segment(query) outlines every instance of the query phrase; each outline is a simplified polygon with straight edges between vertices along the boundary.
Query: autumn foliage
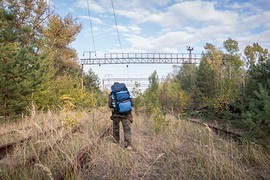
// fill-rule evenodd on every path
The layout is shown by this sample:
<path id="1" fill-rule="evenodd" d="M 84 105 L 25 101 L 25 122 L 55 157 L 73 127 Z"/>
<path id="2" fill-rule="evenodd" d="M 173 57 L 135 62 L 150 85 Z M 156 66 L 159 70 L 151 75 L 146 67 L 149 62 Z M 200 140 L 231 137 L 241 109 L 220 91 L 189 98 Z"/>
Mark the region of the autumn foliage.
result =
<path id="1" fill-rule="evenodd" d="M 65 95 L 74 99 L 74 103 L 77 108 L 94 108 L 97 104 L 97 93 L 101 94 L 98 88 L 98 78 L 92 72 L 84 73 L 84 77 L 88 78 L 88 82 L 91 81 L 93 87 L 85 89 L 82 86 L 82 71 L 78 61 L 76 50 L 69 46 L 75 39 L 82 27 L 70 14 L 62 18 L 56 13 L 52 11 L 45 0 L 36 1 L 34 0 L 27 1 L 5 0 L 0 2 L 0 23 L 1 27 L 0 32 L 0 89 L 1 93 L 0 100 L 0 120 L 9 120 L 28 113 L 29 105 L 34 104 L 39 110 L 60 109 L 63 107 L 61 97 Z"/>

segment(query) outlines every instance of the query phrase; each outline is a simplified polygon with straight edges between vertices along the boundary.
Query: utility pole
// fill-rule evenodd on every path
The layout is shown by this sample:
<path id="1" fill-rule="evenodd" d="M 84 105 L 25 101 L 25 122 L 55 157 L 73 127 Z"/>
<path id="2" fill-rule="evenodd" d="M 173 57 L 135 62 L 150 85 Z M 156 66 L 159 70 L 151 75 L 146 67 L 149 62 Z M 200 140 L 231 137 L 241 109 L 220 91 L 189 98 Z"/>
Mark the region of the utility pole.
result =
<path id="1" fill-rule="evenodd" d="M 84 91 L 84 84 L 83 86 L 84 80 L 83 82 L 84 75 L 83 77 L 84 72 L 83 68 L 83 64 L 81 62 L 82 74 L 81 84 L 82 90 L 82 94 Z M 83 56 L 85 56 L 85 53 L 88 53 L 89 57 L 90 60 L 91 58 L 91 54 L 94 53 L 95 53 L 95 57 L 96 55 L 96 51 L 83 51 Z"/>
<path id="2" fill-rule="evenodd" d="M 187 46 L 187 51 L 189 51 L 189 63 L 191 63 L 192 55 L 192 53 L 190 53 L 194 50 L 193 47 L 189 46 Z"/>
<path id="3" fill-rule="evenodd" d="M 107 81 L 110 85 L 110 77 L 114 77 L 113 76 L 112 74 L 105 74 L 104 77 L 105 80 L 106 76 L 107 78 L 108 76 Z M 103 90 L 105 90 L 104 80 L 103 81 Z"/>
<path id="4" fill-rule="evenodd" d="M 84 78 L 83 74 L 84 76 L 83 64 L 81 64 L 81 71 L 82 75 L 81 73 L 82 78 L 81 79 L 81 83 L 82 93 L 84 93 L 83 79 Z"/>

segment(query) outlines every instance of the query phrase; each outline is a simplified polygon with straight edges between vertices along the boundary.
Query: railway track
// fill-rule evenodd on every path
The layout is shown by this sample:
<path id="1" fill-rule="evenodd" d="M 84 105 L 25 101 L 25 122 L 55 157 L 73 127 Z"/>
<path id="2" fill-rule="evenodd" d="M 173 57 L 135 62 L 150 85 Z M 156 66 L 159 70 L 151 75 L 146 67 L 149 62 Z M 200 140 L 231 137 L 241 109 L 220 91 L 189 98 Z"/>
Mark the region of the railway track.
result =
<path id="1" fill-rule="evenodd" d="M 39 157 L 34 153 L 35 154 L 31 154 L 23 158 L 23 160 L 21 160 L 15 157 L 15 158 L 8 159 L 7 161 L 2 161 L 0 164 L 0 168 L 1 166 L 1 165 L 8 166 L 8 173 L 12 178 L 12 173 L 13 173 L 15 169 L 19 168 L 21 166 L 32 166 L 39 161 Z M 72 136 L 73 133 L 80 131 L 80 126 L 76 126 L 76 127 L 72 129 L 73 130 L 67 132 L 62 136 L 55 140 L 54 143 L 47 145 L 43 148 L 40 150 L 40 154 L 47 156 L 48 153 L 56 146 L 63 141 L 67 139 Z M 15 146 L 19 144 L 17 143 L 22 143 L 29 139 L 29 142 L 32 138 L 33 137 L 28 137 L 30 138 L 24 139 L 15 143 L 15 142 L 10 144 L 12 144 L 11 148 L 8 149 L 8 151 L 12 151 L 14 147 Z M 44 134 L 48 135 L 53 130 L 51 130 L 47 131 L 40 134 Z M 59 130 L 64 127 L 62 126 L 57 127 L 59 128 L 53 129 L 55 131 Z M 5 179 L 0 176 L 0 180 Z M 1 169 L 0 171 L 1 173 Z"/>
<path id="2" fill-rule="evenodd" d="M 108 136 L 112 131 L 112 125 L 108 125 L 101 131 L 99 135 L 93 138 L 93 142 L 79 150 L 77 154 L 63 165 L 62 169 L 56 170 L 58 171 L 53 174 L 53 178 L 57 180 L 61 180 L 65 179 L 67 175 L 71 174 L 75 174 L 86 164 L 89 159 L 94 149 L 102 139 Z M 230 131 L 211 125 L 205 123 L 195 119 L 187 118 L 186 121 L 193 123 L 210 128 L 214 132 L 220 135 L 228 137 L 232 137 L 234 139 L 239 140 L 243 137 L 241 134 Z M 78 127 L 73 129 L 73 130 L 66 133 L 62 136 L 54 141 L 54 143 L 46 146 L 42 149 L 40 154 L 42 154 L 45 156 L 52 150 L 53 150 L 55 146 L 72 136 L 73 133 L 78 132 L 80 128 Z M 28 137 L 23 139 L 22 139 L 15 142 L 11 142 L 0 146 L 0 160 L 13 150 L 16 145 L 21 144 L 32 139 L 32 137 Z M 15 163 L 10 166 L 10 169 L 15 169 L 23 163 L 25 167 L 26 166 L 31 166 L 40 161 L 36 155 L 30 155 L 25 157 L 23 161 L 15 161 Z M 39 133 L 42 135 L 50 134 L 51 130 Z M 56 129 L 58 130 L 62 127 L 58 127 Z"/>
<path id="3" fill-rule="evenodd" d="M 17 133 L 19 131 L 28 130 L 32 128 L 33 127 L 27 127 L 23 129 L 10 130 L 12 131 L 5 132 L 0 134 L 0 137 L 7 135 L 9 135 Z"/>
<path id="4" fill-rule="evenodd" d="M 38 135 L 34 136 L 34 135 L 29 137 L 23 138 L 16 141 L 11 142 L 4 144 L 3 143 L 0 147 L 0 160 L 4 158 L 5 156 L 13 151 L 16 146 L 32 139 L 37 136 L 39 137 L 40 136 L 45 136 L 51 133 L 51 131 L 57 131 L 64 127 L 63 126 L 59 126 L 55 129 L 51 129 L 47 131 L 38 133 Z M 13 133 L 14 130 L 13 130 L 11 131 L 9 132 L 11 133 L 6 133 L 5 135 L 9 135 L 7 134 Z M 28 129 L 30 129 L 29 127 Z"/>
<path id="5" fill-rule="evenodd" d="M 22 128 L 18 129 L 14 129 L 9 131 L 0 133 L 0 138 L 6 135 L 11 135 L 16 133 L 20 131 L 27 131 L 33 128 L 33 126 L 29 126 Z M 44 125 L 42 122 L 40 125 Z"/>
<path id="6" fill-rule="evenodd" d="M 73 157 L 71 161 L 70 161 L 65 164 L 63 169 L 58 171 L 54 176 L 54 179 L 65 179 L 66 174 L 76 171 L 86 163 L 88 158 L 91 151 L 100 141 L 100 140 L 109 135 L 112 131 L 112 125 L 110 125 L 103 129 L 98 137 L 96 137 L 93 143 L 83 148 Z M 9 162 L 14 162 L 11 164 L 5 162 L 5 161 L 1 162 L 2 165 L 5 164 L 9 166 L 9 171 L 10 169 L 12 174 L 12 169 L 16 169 L 18 167 L 23 163 L 24 166 L 30 166 L 38 162 L 38 157 L 34 154 L 30 154 L 32 155 L 29 155 L 24 158 L 23 162 L 15 159 L 13 159 Z M 42 149 L 40 153 L 46 156 L 50 151 L 54 149 L 54 147 L 58 145 L 58 144 L 72 136 L 73 133 L 80 131 L 80 126 L 77 126 L 70 131 L 65 133 L 64 135 L 55 140 L 53 144 L 48 145 L 43 148 Z M 29 141 L 34 138 L 32 137 L 28 137 L 17 141 L 8 143 L 0 146 L 0 160 L 4 158 L 5 158 L 5 156 L 13 151 L 17 145 L 21 144 L 27 141 Z M 46 131 L 39 134 L 49 134 L 50 132 L 51 131 Z M 61 129 L 62 126 L 57 128 L 57 130 Z"/>
<path id="7" fill-rule="evenodd" d="M 243 135 L 239 133 L 238 133 L 228 130 L 215 126 L 208 124 L 197 119 L 186 118 L 185 120 L 189 122 L 190 122 L 204 126 L 208 127 L 209 128 L 214 132 L 219 135 L 231 138 L 237 141 L 241 141 L 241 140 L 243 137 Z"/>
<path id="8" fill-rule="evenodd" d="M 70 135 L 78 131 L 79 130 L 79 126 L 77 126 L 70 131 L 72 132 L 66 132 L 63 136 L 59 138 L 52 144 L 45 147 L 41 150 L 41 154 L 46 155 L 47 155 L 47 153 L 51 151 L 54 147 L 63 141 L 70 137 Z M 26 156 L 24 164 L 29 165 L 33 164 L 34 163 L 38 160 L 38 157 L 35 155 L 31 155 L 27 157 Z M 16 164 L 15 167 L 19 165 L 20 164 Z"/>
<path id="9" fill-rule="evenodd" d="M 63 170 L 59 171 L 59 173 L 55 175 L 54 179 L 57 180 L 64 180 L 66 175 L 66 174 L 70 174 L 72 172 L 76 171 L 86 163 L 89 156 L 90 154 L 91 156 L 91 151 L 100 141 L 100 140 L 109 135 L 112 131 L 112 125 L 108 125 L 105 129 L 104 128 L 98 137 L 93 143 L 93 144 L 87 146 L 81 149 L 77 154 L 72 160 L 72 161 L 67 163 L 64 167 L 65 167 Z"/>
<path id="10" fill-rule="evenodd" d="M 109 125 L 101 132 L 99 136 L 92 144 L 85 147 L 81 149 L 77 155 L 63 167 L 66 167 L 54 176 L 54 179 L 57 180 L 64 180 L 66 175 L 70 174 L 73 172 L 75 172 L 76 173 L 87 161 L 91 155 L 91 153 L 93 149 L 100 141 L 100 140 L 109 135 L 112 131 L 112 125 Z M 187 121 L 198 124 L 204 126 L 208 127 L 216 133 L 223 136 L 230 137 L 236 140 L 238 140 L 240 141 L 243 135 L 230 131 L 211 125 L 204 123 L 194 119 L 186 119 Z"/>

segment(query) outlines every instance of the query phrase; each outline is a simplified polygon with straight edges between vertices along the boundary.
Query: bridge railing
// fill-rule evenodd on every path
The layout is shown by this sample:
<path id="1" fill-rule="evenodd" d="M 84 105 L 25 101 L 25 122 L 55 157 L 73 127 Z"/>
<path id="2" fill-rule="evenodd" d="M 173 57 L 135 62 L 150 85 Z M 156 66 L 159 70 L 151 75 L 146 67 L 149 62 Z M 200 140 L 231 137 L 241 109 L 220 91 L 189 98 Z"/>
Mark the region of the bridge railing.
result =
<path id="1" fill-rule="evenodd" d="M 167 59 L 176 58 L 174 59 L 181 58 L 197 58 L 195 59 L 201 58 L 201 54 L 197 54 L 181 53 L 105 53 L 104 56 L 104 58 L 113 58 L 111 59 L 118 58 L 135 58 L 142 59 L 149 58 L 153 59 L 152 58 L 156 59 L 161 58 L 169 58 Z"/>
<path id="2" fill-rule="evenodd" d="M 159 64 L 189 64 L 193 63 L 196 64 L 200 62 L 201 56 L 200 54 L 180 53 L 107 53 L 102 57 L 96 57 L 90 56 L 89 58 L 81 59 L 80 60 L 81 64 L 86 65 L 93 65 L 98 64 L 96 65 L 107 64 Z"/>

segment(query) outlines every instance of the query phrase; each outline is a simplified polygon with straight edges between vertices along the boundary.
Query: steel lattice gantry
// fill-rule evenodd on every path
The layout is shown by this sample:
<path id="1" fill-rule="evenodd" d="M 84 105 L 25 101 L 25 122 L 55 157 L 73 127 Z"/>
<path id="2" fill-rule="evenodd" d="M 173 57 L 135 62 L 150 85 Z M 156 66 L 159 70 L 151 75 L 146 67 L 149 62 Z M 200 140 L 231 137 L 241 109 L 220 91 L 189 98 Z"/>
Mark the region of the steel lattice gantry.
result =
<path id="1" fill-rule="evenodd" d="M 89 58 L 84 58 L 80 59 L 80 63 L 83 65 L 92 65 L 113 64 L 197 64 L 199 63 L 201 59 L 201 55 L 199 54 L 183 53 L 108 53 L 103 55 L 105 56 L 103 57 L 94 57 L 89 54 Z"/>

